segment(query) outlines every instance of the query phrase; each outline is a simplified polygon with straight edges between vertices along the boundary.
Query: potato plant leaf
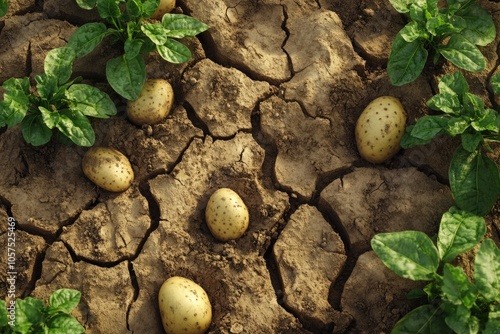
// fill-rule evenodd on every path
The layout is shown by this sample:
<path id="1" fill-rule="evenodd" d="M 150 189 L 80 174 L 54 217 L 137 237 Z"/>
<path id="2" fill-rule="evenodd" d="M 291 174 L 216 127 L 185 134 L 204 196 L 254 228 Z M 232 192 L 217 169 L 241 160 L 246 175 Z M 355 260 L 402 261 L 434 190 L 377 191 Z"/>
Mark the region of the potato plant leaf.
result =
<path id="1" fill-rule="evenodd" d="M 439 90 L 440 94 L 447 94 L 452 95 L 461 96 L 469 91 L 469 86 L 464 76 L 461 72 L 457 71 L 452 74 L 446 74 L 440 78 L 438 85 Z"/>
<path id="2" fill-rule="evenodd" d="M 490 309 L 488 315 L 488 319 L 485 325 L 484 329 L 483 334 L 493 334 L 497 333 L 498 329 L 499 327 L 500 329 L 500 305 L 496 305 L 492 304 L 494 305 L 490 305 Z"/>
<path id="3" fill-rule="evenodd" d="M 47 109 L 42 106 L 39 106 L 38 109 L 39 109 L 44 123 L 49 129 L 53 129 L 55 127 L 59 120 L 59 113 L 57 112 L 53 112 Z"/>
<path id="4" fill-rule="evenodd" d="M 486 224 L 483 218 L 470 213 L 466 211 L 459 210 L 455 208 L 451 208 L 448 212 L 444 213 L 441 219 L 437 241 L 437 246 L 441 260 L 444 262 L 450 262 L 458 255 L 472 249 L 482 239 L 486 232 Z"/>
<path id="5" fill-rule="evenodd" d="M 109 60 L 106 65 L 106 76 L 111 87 L 119 94 L 128 100 L 133 100 L 137 99 L 146 79 L 145 63 L 141 56 L 129 59 L 123 55 Z"/>
<path id="6" fill-rule="evenodd" d="M 205 24 L 189 16 L 182 14 L 172 14 L 166 13 L 162 18 L 162 26 L 169 31 L 168 36 L 173 38 L 177 38 L 192 37 L 202 32 L 207 30 L 209 27 Z"/>
<path id="7" fill-rule="evenodd" d="M 105 19 L 109 19 L 118 18 L 121 14 L 120 8 L 119 5 L 119 1 L 113 0 L 97 0 L 96 3 L 97 10 L 101 18 Z"/>
<path id="8" fill-rule="evenodd" d="M 78 304 L 80 300 L 81 296 L 81 292 L 77 290 L 71 289 L 60 289 L 55 291 L 50 295 L 49 300 L 49 304 L 50 308 L 49 315 L 58 312 L 70 313 Z"/>
<path id="9" fill-rule="evenodd" d="M 50 50 L 47 54 L 44 61 L 44 71 L 47 76 L 51 76 L 57 79 L 57 84 L 62 85 L 70 79 L 72 72 L 72 68 L 76 55 L 74 49 L 70 47 L 61 47 Z"/>
<path id="10" fill-rule="evenodd" d="M 411 132 L 411 136 L 423 140 L 429 140 L 437 136 L 443 132 L 443 128 L 445 128 L 448 122 L 448 117 L 443 115 L 434 115 L 430 116 L 424 116 L 418 119 Z"/>
<path id="11" fill-rule="evenodd" d="M 428 55 L 428 52 L 421 41 L 417 40 L 410 43 L 406 42 L 399 32 L 393 41 L 392 48 L 387 67 L 389 77 L 392 84 L 396 86 L 400 86 L 413 81 L 420 75 L 426 63 Z"/>
<path id="12" fill-rule="evenodd" d="M 474 277 L 475 283 L 478 288 L 480 294 L 484 297 L 486 301 L 493 302 L 500 302 L 500 250 L 491 239 L 487 239 L 482 244 L 476 256 L 474 266 Z M 500 307 L 497 311 L 497 321 L 500 321 Z"/>
<path id="13" fill-rule="evenodd" d="M 440 93 L 431 97 L 427 102 L 428 107 L 434 110 L 441 111 L 448 114 L 456 115 L 460 115 L 461 107 L 461 103 L 459 97 L 455 94 L 444 93 Z"/>
<path id="14" fill-rule="evenodd" d="M 460 146 L 455 152 L 450 165 L 449 172 L 450 187 L 455 200 L 458 207 L 463 210 L 468 211 L 479 216 L 484 216 L 491 210 L 497 199 L 500 194 L 500 177 L 497 165 L 492 160 L 485 156 L 478 150 L 473 152 L 469 152 Z"/>
<path id="15" fill-rule="evenodd" d="M 389 0 L 391 4 L 398 12 L 403 13 L 408 13 L 410 9 L 409 8 L 411 4 L 415 2 L 414 0 Z"/>
<path id="16" fill-rule="evenodd" d="M 486 61 L 481 52 L 475 45 L 462 35 L 458 34 L 452 35 L 447 44 L 438 48 L 438 52 L 445 58 L 458 67 L 471 72 L 479 72 L 485 69 L 486 65 Z"/>
<path id="17" fill-rule="evenodd" d="M 473 152 L 478 149 L 479 144 L 484 140 L 483 135 L 480 133 L 475 132 L 473 133 L 468 133 L 466 132 L 461 135 L 461 142 L 462 146 L 465 150 L 469 152 Z"/>
<path id="18" fill-rule="evenodd" d="M 404 232 L 384 233 L 378 234 L 373 237 L 371 241 L 371 245 L 374 251 L 386 266 L 400 276 L 414 280 L 433 280 L 439 265 L 439 258 L 438 251 L 429 237 L 422 232 L 416 231 L 402 231 Z"/>
<path id="19" fill-rule="evenodd" d="M 443 334 L 454 333 L 446 324 L 443 317 L 438 316 L 443 311 L 433 305 L 427 304 L 416 308 L 408 313 L 397 322 L 390 334 L 408 334 L 412 333 L 427 334 L 433 334 L 438 333 Z"/>
<path id="20" fill-rule="evenodd" d="M 158 45 L 162 45 L 166 43 L 167 42 L 170 31 L 168 29 L 157 23 L 146 23 L 140 26 L 143 33 L 155 44 Z"/>
<path id="21" fill-rule="evenodd" d="M 46 323 L 46 324 L 49 329 L 49 334 L 69 334 L 67 333 L 75 334 L 84 333 L 85 331 L 84 327 L 80 325 L 80 323 L 72 316 L 68 314 L 64 313 L 61 313 L 49 318 Z"/>
<path id="22" fill-rule="evenodd" d="M 446 311 L 445 324 L 450 328 L 456 333 L 479 333 L 480 326 L 478 318 L 472 315 L 470 309 L 461 304 L 457 305 L 450 303 L 443 303 L 443 307 Z"/>
<path id="23" fill-rule="evenodd" d="M 36 325 L 42 322 L 43 318 L 43 311 L 45 310 L 44 306 L 42 302 L 36 299 L 28 297 L 23 300 L 19 299 L 16 300 L 16 323 L 15 330 L 21 333 L 29 333 L 29 330 Z"/>
<path id="24" fill-rule="evenodd" d="M 494 93 L 498 95 L 500 95 L 500 73 L 496 73 L 498 74 L 493 75 L 491 79 L 491 83 L 493 90 Z"/>
<path id="25" fill-rule="evenodd" d="M 76 53 L 76 57 L 80 58 L 88 54 L 94 50 L 102 41 L 106 36 L 110 34 L 105 24 L 101 22 L 91 22 L 83 25 L 76 30 L 70 38 L 66 46 L 73 48 Z"/>
<path id="26" fill-rule="evenodd" d="M 470 5 L 459 12 L 460 17 L 465 21 L 465 28 L 461 32 L 463 36 L 475 44 L 481 46 L 486 46 L 494 40 L 496 36 L 496 30 L 495 25 L 491 16 L 485 9 L 475 4 Z"/>
<path id="27" fill-rule="evenodd" d="M 175 63 L 183 63 L 191 59 L 191 51 L 186 46 L 179 42 L 173 39 L 168 39 L 164 45 L 157 45 L 156 48 L 160 56 L 164 59 L 170 62 Z"/>
<path id="28" fill-rule="evenodd" d="M 95 134 L 88 118 L 79 112 L 74 110 L 64 110 L 60 112 L 60 117 L 59 121 L 56 126 L 59 130 L 75 144 L 81 146 L 93 146 L 95 139 Z"/>
<path id="29" fill-rule="evenodd" d="M 83 9 L 90 10 L 96 7 L 96 0 L 76 0 L 77 5 Z"/>
<path id="30" fill-rule="evenodd" d="M 66 90 L 65 94 L 69 104 L 70 109 L 78 111 L 84 115 L 99 118 L 107 118 L 110 116 L 116 115 L 117 112 L 116 107 L 109 95 L 95 87 L 84 84 L 74 84 Z"/>
<path id="31" fill-rule="evenodd" d="M 21 130 L 24 138 L 26 142 L 34 146 L 40 146 L 45 144 L 49 142 L 52 136 L 52 132 L 45 123 L 41 114 L 30 114 L 24 118 L 21 124 Z"/>
<path id="32" fill-rule="evenodd" d="M 477 298 L 477 289 L 469 280 L 462 268 L 453 266 L 448 263 L 444 264 L 443 277 L 443 285 L 442 289 L 443 293 L 443 299 L 455 305 L 462 305 L 469 309 L 471 309 Z"/>

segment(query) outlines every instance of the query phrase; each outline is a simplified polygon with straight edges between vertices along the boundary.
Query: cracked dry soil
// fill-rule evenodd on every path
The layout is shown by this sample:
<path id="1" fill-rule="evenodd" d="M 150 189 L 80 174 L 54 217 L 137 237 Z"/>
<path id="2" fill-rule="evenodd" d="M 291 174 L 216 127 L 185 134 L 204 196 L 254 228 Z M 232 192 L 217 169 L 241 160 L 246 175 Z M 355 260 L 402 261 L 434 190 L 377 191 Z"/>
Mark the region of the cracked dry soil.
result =
<path id="1" fill-rule="evenodd" d="M 447 169 L 456 141 L 444 139 L 400 153 L 388 163 L 377 166 L 364 163 L 356 152 L 353 128 L 358 115 L 371 100 L 382 95 L 398 96 L 406 110 L 410 123 L 427 111 L 424 103 L 435 91 L 438 76 L 456 70 L 445 62 L 431 67 L 416 82 L 402 87 L 392 87 L 384 70 L 393 38 L 405 22 L 391 7 L 388 0 L 356 1 L 324 0 L 178 0 L 177 12 L 184 12 L 211 26 L 199 39 L 184 40 L 193 52 L 193 60 L 183 65 L 168 64 L 155 55 L 147 56 L 148 77 L 169 79 L 177 95 L 172 113 L 161 124 L 139 128 L 131 124 L 124 115 L 124 102 L 115 97 L 121 113 L 112 119 L 92 121 L 97 134 L 96 145 L 114 147 L 129 157 L 136 175 L 135 184 L 126 192 L 114 194 L 98 189 L 82 175 L 80 163 L 86 149 L 53 143 L 36 149 L 24 143 L 18 127 L 0 131 L 0 241 L 3 250 L 7 241 L 7 220 L 10 215 L 17 220 L 17 297 L 34 296 L 45 300 L 53 290 L 65 287 L 81 290 L 82 300 L 74 314 L 90 333 L 163 333 L 156 297 L 163 280 L 176 274 L 193 279 L 207 291 L 214 309 L 210 333 L 388 333 L 397 320 L 417 304 L 408 302 L 405 293 L 421 283 L 401 279 L 386 269 L 370 249 L 369 242 L 374 233 L 413 229 L 435 234 L 440 217 L 453 203 L 447 183 Z M 11 77 L 32 76 L 42 71 L 45 52 L 63 45 L 78 25 L 98 19 L 96 13 L 80 10 L 72 0 L 12 0 L 9 14 L 0 23 L 0 83 Z M 203 219 L 204 208 L 212 191 L 227 186 L 238 192 L 248 207 L 251 219 L 248 231 L 238 240 L 221 244 L 212 237 Z M 75 64 L 75 72 L 106 89 L 103 64 L 118 51 L 104 46 Z M 482 50 L 488 60 L 488 69 L 478 74 L 466 74 L 473 91 L 493 106 L 497 105 L 485 82 L 497 71 L 499 38 Z M 498 205 L 487 218 L 489 236 L 499 244 L 500 213 Z M 499 26 L 500 3 L 480 0 Z M 0 274 L 0 297 L 6 299 L 6 277 Z M 459 261 L 470 270 L 470 258 L 464 255 Z M 6 255 L 1 254 L 0 268 L 6 268 Z"/>

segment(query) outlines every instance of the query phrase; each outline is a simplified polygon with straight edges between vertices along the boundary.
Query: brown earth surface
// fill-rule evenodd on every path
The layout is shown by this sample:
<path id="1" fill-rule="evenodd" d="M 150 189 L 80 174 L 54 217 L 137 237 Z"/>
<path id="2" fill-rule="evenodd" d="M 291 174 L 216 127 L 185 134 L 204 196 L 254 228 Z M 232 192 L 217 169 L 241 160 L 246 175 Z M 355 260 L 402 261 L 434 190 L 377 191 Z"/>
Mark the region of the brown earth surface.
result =
<path id="1" fill-rule="evenodd" d="M 112 119 L 93 120 L 97 145 L 114 147 L 130 158 L 136 177 L 133 186 L 123 193 L 109 193 L 94 186 L 82 173 L 81 160 L 86 148 L 66 146 L 53 142 L 37 149 L 24 143 L 18 127 L 0 130 L 0 268 L 6 268 L 7 218 L 17 219 L 16 297 L 32 296 L 45 299 L 57 288 L 74 288 L 82 292 L 82 301 L 73 313 L 88 333 L 163 333 L 156 297 L 163 280 L 175 275 L 188 277 L 206 289 L 214 309 L 209 333 L 388 333 L 399 318 L 418 304 L 406 300 L 406 292 L 423 283 L 403 279 L 388 271 L 369 247 L 374 233 L 414 229 L 435 235 L 441 215 L 453 204 L 447 180 L 447 169 L 457 141 L 442 139 L 400 153 L 384 165 L 367 164 L 358 155 L 354 139 L 354 123 L 369 101 L 384 94 L 400 98 L 411 123 L 428 111 L 424 103 L 436 90 L 437 77 L 456 70 L 446 62 L 428 68 L 417 81 L 402 87 L 391 87 L 385 68 L 393 39 L 405 22 L 386 0 L 300 0 L 179 0 L 175 12 L 188 14 L 210 25 L 208 32 L 184 41 L 193 52 L 193 59 L 184 65 L 167 64 L 154 54 L 147 56 L 148 77 L 169 79 L 177 95 L 171 114 L 160 125 L 136 127 L 124 115 L 124 101 L 115 97 L 120 114 Z M 79 24 L 97 19 L 96 13 L 79 9 L 73 0 L 12 0 L 9 14 L 0 21 L 0 83 L 11 77 L 33 76 L 42 71 L 45 52 L 66 42 Z M 204 208 L 211 194 L 220 187 L 229 187 L 238 192 L 250 210 L 250 229 L 239 240 L 223 243 L 212 237 L 204 220 Z M 499 38 L 482 50 L 489 62 L 486 71 L 466 75 L 472 90 L 492 106 L 497 106 L 486 82 L 497 71 Z M 105 88 L 104 63 L 117 51 L 104 46 L 76 63 L 74 72 Z M 498 204 L 487 218 L 489 236 L 499 243 L 500 211 Z M 499 27 L 500 3 L 481 0 L 480 4 L 490 12 Z M 0 273 L 0 298 L 6 298 L 6 277 Z M 468 255 L 458 260 L 467 268 L 471 267 Z"/>

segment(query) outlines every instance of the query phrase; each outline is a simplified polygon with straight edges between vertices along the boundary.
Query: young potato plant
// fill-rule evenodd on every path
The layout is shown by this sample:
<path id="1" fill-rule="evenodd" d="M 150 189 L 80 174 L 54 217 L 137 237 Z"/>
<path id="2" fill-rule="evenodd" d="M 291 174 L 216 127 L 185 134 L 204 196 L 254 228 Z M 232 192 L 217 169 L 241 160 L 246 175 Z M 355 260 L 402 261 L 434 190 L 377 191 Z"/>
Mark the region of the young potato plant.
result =
<path id="1" fill-rule="evenodd" d="M 135 100 L 139 95 L 146 78 L 145 60 L 144 62 L 143 55 L 156 50 L 164 60 L 174 63 L 182 63 L 192 59 L 191 50 L 176 39 L 195 36 L 208 29 L 208 26 L 191 17 L 181 14 L 165 14 L 159 22 L 148 20 L 156 10 L 159 4 L 159 0 L 77 0 L 78 5 L 84 9 L 91 9 L 96 8 L 104 22 L 93 22 L 82 25 L 70 38 L 68 45 L 76 50 L 77 57 L 82 57 L 88 54 L 109 35 L 111 44 L 120 42 L 123 47 L 123 52 L 120 56 L 110 59 L 106 65 L 106 77 L 111 87 L 119 94 L 128 100 Z"/>
<path id="2" fill-rule="evenodd" d="M 409 21 L 405 27 L 399 31 L 393 42 L 387 68 L 389 77 L 393 85 L 400 86 L 413 81 L 421 74 L 431 51 L 434 64 L 442 56 L 458 67 L 468 71 L 477 72 L 484 70 L 486 62 L 478 46 L 484 46 L 495 40 L 496 30 L 492 18 L 489 13 L 471 0 L 446 0 L 447 6 L 440 8 L 441 0 L 389 0 L 398 12 L 408 15 Z"/>
<path id="3" fill-rule="evenodd" d="M 423 232 L 415 231 L 407 231 L 377 234 L 371 241 L 372 248 L 386 266 L 400 276 L 413 280 L 431 281 L 424 288 L 410 292 L 410 297 L 427 297 L 429 303 L 416 308 L 400 319 L 393 329 L 391 334 L 408 333 L 479 333 L 490 334 L 497 333 L 500 326 L 500 251 L 490 238 L 483 241 L 475 257 L 473 280 L 471 281 L 462 268 L 450 264 L 457 256 L 471 249 L 481 241 L 486 231 L 486 226 L 483 218 L 455 208 L 452 208 L 442 216 L 436 244 Z"/>
<path id="4" fill-rule="evenodd" d="M 79 303 L 81 296 L 80 291 L 69 289 L 60 289 L 53 292 L 49 298 L 49 305 L 45 305 L 43 301 L 35 298 L 28 297 L 24 299 L 17 299 L 11 302 L 7 306 L 5 301 L 0 300 L 0 332 L 6 334 L 12 334 L 16 333 L 25 334 L 40 334 L 53 333 L 76 334 L 84 333 L 85 329 L 73 316 L 69 314 Z"/>
<path id="5" fill-rule="evenodd" d="M 469 87 L 465 78 L 459 71 L 455 73 L 444 75 L 440 80 L 438 86 L 440 92 L 427 101 L 427 106 L 433 110 L 442 112 L 442 114 L 424 116 L 418 119 L 415 125 L 410 125 L 406 129 L 401 142 L 402 148 L 409 148 L 421 144 L 429 143 L 434 137 L 443 134 L 451 136 L 461 136 L 461 144 L 455 152 L 450 165 L 449 172 L 450 187 L 458 207 L 465 210 L 481 216 L 488 214 L 492 208 L 500 194 L 500 177 L 497 165 L 494 161 L 487 157 L 486 153 L 492 150 L 488 143 L 493 142 L 500 142 L 500 117 L 494 109 L 486 107 L 481 98 L 469 92 Z M 500 77 L 496 75 L 493 79 L 493 87 L 500 94 Z"/>
<path id="6" fill-rule="evenodd" d="M 6 126 L 10 127 L 20 124 L 22 133 L 25 141 L 35 146 L 43 145 L 49 142 L 54 132 L 56 138 L 65 143 L 70 141 L 81 146 L 93 146 L 95 135 L 88 117 L 106 118 L 116 114 L 117 110 L 113 102 L 108 95 L 97 88 L 89 85 L 76 83 L 77 79 L 70 81 L 75 54 L 74 49 L 67 47 L 62 47 L 48 51 L 44 64 L 44 73 L 35 76 L 36 86 L 33 91 L 28 77 L 7 79 L 3 84 L 4 98 L 0 103 L 0 127 Z"/>

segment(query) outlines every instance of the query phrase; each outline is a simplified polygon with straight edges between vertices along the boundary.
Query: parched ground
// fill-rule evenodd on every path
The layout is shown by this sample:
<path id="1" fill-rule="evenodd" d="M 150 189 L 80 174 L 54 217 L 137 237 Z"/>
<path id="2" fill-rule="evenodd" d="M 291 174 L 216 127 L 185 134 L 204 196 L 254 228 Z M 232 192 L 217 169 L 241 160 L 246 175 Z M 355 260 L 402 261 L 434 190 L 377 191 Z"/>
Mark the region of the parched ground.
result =
<path id="1" fill-rule="evenodd" d="M 368 244 L 375 233 L 413 229 L 435 234 L 441 216 L 453 203 L 447 183 L 447 169 L 457 141 L 443 139 L 400 153 L 384 165 L 369 165 L 358 156 L 354 140 L 354 123 L 369 101 L 384 94 L 400 98 L 410 123 L 427 111 L 424 103 L 435 92 L 437 77 L 456 70 L 446 63 L 431 67 L 415 82 L 403 87 L 391 87 L 385 69 L 392 41 L 405 22 L 386 0 L 300 0 L 179 0 L 176 12 L 188 14 L 211 26 L 202 36 L 184 41 L 193 52 L 193 60 L 183 65 L 170 65 L 153 54 L 147 57 L 148 77 L 169 79 L 177 95 L 172 113 L 160 125 L 136 127 L 124 116 L 124 102 L 115 97 L 120 114 L 112 119 L 92 121 L 97 135 L 96 145 L 114 147 L 129 157 L 137 177 L 131 189 L 117 195 L 97 188 L 81 173 L 81 159 L 86 149 L 51 143 L 38 149 L 25 144 L 18 128 L 0 129 L 0 241 L 6 246 L 8 216 L 17 219 L 17 297 L 34 296 L 45 300 L 53 290 L 65 287 L 81 290 L 82 300 L 74 314 L 90 333 L 163 333 L 156 296 L 163 281 L 176 274 L 195 280 L 207 291 L 214 309 L 210 333 L 388 333 L 398 319 L 415 306 L 406 299 L 406 292 L 422 284 L 401 279 L 384 267 Z M 45 52 L 63 45 L 80 24 L 97 19 L 96 13 L 80 10 L 72 0 L 12 0 L 9 14 L 0 23 L 0 83 L 11 77 L 32 76 L 42 71 Z M 204 208 L 211 194 L 220 187 L 229 187 L 238 192 L 250 210 L 250 227 L 241 239 L 223 244 L 212 237 L 204 221 Z M 490 105 L 496 106 L 486 81 L 497 71 L 499 36 L 494 43 L 482 49 L 488 60 L 487 70 L 467 77 L 472 89 Z M 105 46 L 75 64 L 75 72 L 104 87 L 104 64 L 117 51 Z M 499 245 L 500 205 L 487 217 L 488 233 Z M 478 2 L 500 22 L 500 3 L 483 0 Z M 6 298 L 6 277 L 0 273 L 0 298 Z M 7 268 L 7 255 L 0 255 L 0 268 Z M 470 266 L 468 256 L 459 261 Z"/>

